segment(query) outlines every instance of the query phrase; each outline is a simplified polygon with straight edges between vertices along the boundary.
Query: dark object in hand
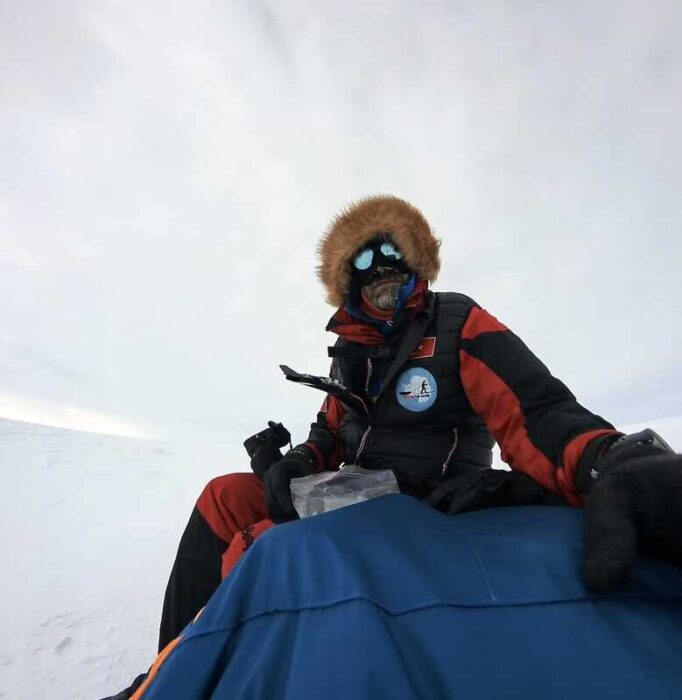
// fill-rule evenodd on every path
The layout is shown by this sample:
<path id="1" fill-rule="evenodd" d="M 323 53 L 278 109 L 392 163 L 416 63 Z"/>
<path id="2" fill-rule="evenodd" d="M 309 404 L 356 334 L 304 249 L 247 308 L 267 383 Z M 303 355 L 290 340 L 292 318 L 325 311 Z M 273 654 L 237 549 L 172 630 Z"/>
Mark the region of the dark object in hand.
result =
<path id="1" fill-rule="evenodd" d="M 293 505 L 290 490 L 290 479 L 307 476 L 314 473 L 312 452 L 304 445 L 300 445 L 292 449 L 280 460 L 271 465 L 264 475 L 263 480 L 268 511 L 272 520 L 276 523 L 297 519 L 298 515 Z"/>
<path id="2" fill-rule="evenodd" d="M 646 430 L 636 434 L 624 436 L 606 445 L 594 462 L 585 461 L 580 465 L 578 477 L 582 490 L 588 494 L 585 505 L 585 547 L 583 563 L 583 574 L 586 584 L 593 590 L 601 592 L 623 585 L 627 580 L 639 552 L 682 564 L 682 455 L 676 454 L 654 431 Z"/>
<path id="3" fill-rule="evenodd" d="M 267 469 L 274 463 L 282 459 L 280 448 L 287 444 L 291 445 L 291 437 L 289 431 L 280 423 L 269 421 L 267 428 L 250 437 L 244 442 L 244 446 L 250 458 L 251 467 L 254 473 L 262 478 Z"/>

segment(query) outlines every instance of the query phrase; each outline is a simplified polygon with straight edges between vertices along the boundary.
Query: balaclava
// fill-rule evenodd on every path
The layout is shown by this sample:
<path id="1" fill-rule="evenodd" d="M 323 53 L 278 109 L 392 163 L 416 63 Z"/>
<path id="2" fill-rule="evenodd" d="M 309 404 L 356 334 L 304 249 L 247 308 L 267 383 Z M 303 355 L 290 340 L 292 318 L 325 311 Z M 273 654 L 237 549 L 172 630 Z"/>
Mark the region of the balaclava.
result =
<path id="1" fill-rule="evenodd" d="M 372 196 L 350 205 L 335 218 L 318 245 L 319 260 L 318 275 L 327 292 L 327 301 L 334 306 L 340 306 L 361 294 L 364 300 L 381 310 L 389 312 L 417 280 L 432 282 L 437 276 L 440 266 L 439 250 L 440 242 L 434 235 L 422 213 L 406 201 L 390 196 Z M 368 256 L 372 260 L 364 271 L 351 263 L 361 253 L 366 264 Z"/>
<path id="2" fill-rule="evenodd" d="M 401 252 L 388 233 L 382 233 L 371 240 L 351 257 L 351 288 L 348 302 L 359 295 L 365 303 L 382 312 L 388 312 L 396 309 L 399 298 L 404 296 L 401 288 L 407 285 L 414 287 L 415 275 L 406 264 Z"/>

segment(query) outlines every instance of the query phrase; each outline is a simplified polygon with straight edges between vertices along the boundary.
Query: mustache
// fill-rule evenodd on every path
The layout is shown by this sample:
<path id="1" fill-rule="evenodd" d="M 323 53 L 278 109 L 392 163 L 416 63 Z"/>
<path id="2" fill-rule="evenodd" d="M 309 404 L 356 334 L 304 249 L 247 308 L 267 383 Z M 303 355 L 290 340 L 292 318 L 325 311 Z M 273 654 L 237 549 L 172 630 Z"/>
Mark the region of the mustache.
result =
<path id="1" fill-rule="evenodd" d="M 383 282 L 388 281 L 400 281 L 402 282 L 408 280 L 409 274 L 400 271 L 393 268 L 385 267 L 378 267 L 373 276 L 370 283 L 371 284 L 381 281 Z"/>

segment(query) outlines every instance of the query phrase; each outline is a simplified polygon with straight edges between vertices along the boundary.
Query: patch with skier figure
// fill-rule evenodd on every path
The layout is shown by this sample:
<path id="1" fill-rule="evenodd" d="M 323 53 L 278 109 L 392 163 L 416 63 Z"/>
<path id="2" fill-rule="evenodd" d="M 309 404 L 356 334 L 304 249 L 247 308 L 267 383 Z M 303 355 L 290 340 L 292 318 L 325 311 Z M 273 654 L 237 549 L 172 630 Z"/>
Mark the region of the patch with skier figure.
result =
<path id="1" fill-rule="evenodd" d="M 403 408 L 415 412 L 419 412 L 424 411 L 431 407 L 435 401 L 437 396 L 437 387 L 435 379 L 432 374 L 423 368 L 415 367 L 407 370 L 398 378 L 396 390 L 396 397 L 398 402 Z"/>

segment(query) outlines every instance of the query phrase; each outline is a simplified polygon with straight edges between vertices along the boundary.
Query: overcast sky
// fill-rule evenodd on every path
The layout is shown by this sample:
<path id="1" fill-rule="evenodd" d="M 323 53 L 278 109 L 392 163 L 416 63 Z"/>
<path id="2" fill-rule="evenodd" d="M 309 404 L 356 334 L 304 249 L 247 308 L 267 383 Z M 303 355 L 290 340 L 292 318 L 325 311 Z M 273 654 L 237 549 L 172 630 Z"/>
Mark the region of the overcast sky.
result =
<path id="1" fill-rule="evenodd" d="M 243 439 L 273 418 L 291 425 L 295 441 L 303 441 L 322 395 L 284 382 L 277 364 L 323 374 L 328 369 L 326 322 L 331 313 L 314 274 L 314 245 L 332 217 L 347 202 L 369 194 L 391 192 L 420 206 L 442 240 L 443 270 L 434 290 L 466 292 L 516 332 L 585 405 L 617 424 L 682 413 L 682 367 L 679 359 L 682 240 L 681 168 L 682 148 L 682 5 L 678 2 L 372 2 L 357 10 L 347 3 L 290 1 L 100 2 L 0 1 L 0 416 L 108 432 L 179 439 L 193 437 Z"/>

